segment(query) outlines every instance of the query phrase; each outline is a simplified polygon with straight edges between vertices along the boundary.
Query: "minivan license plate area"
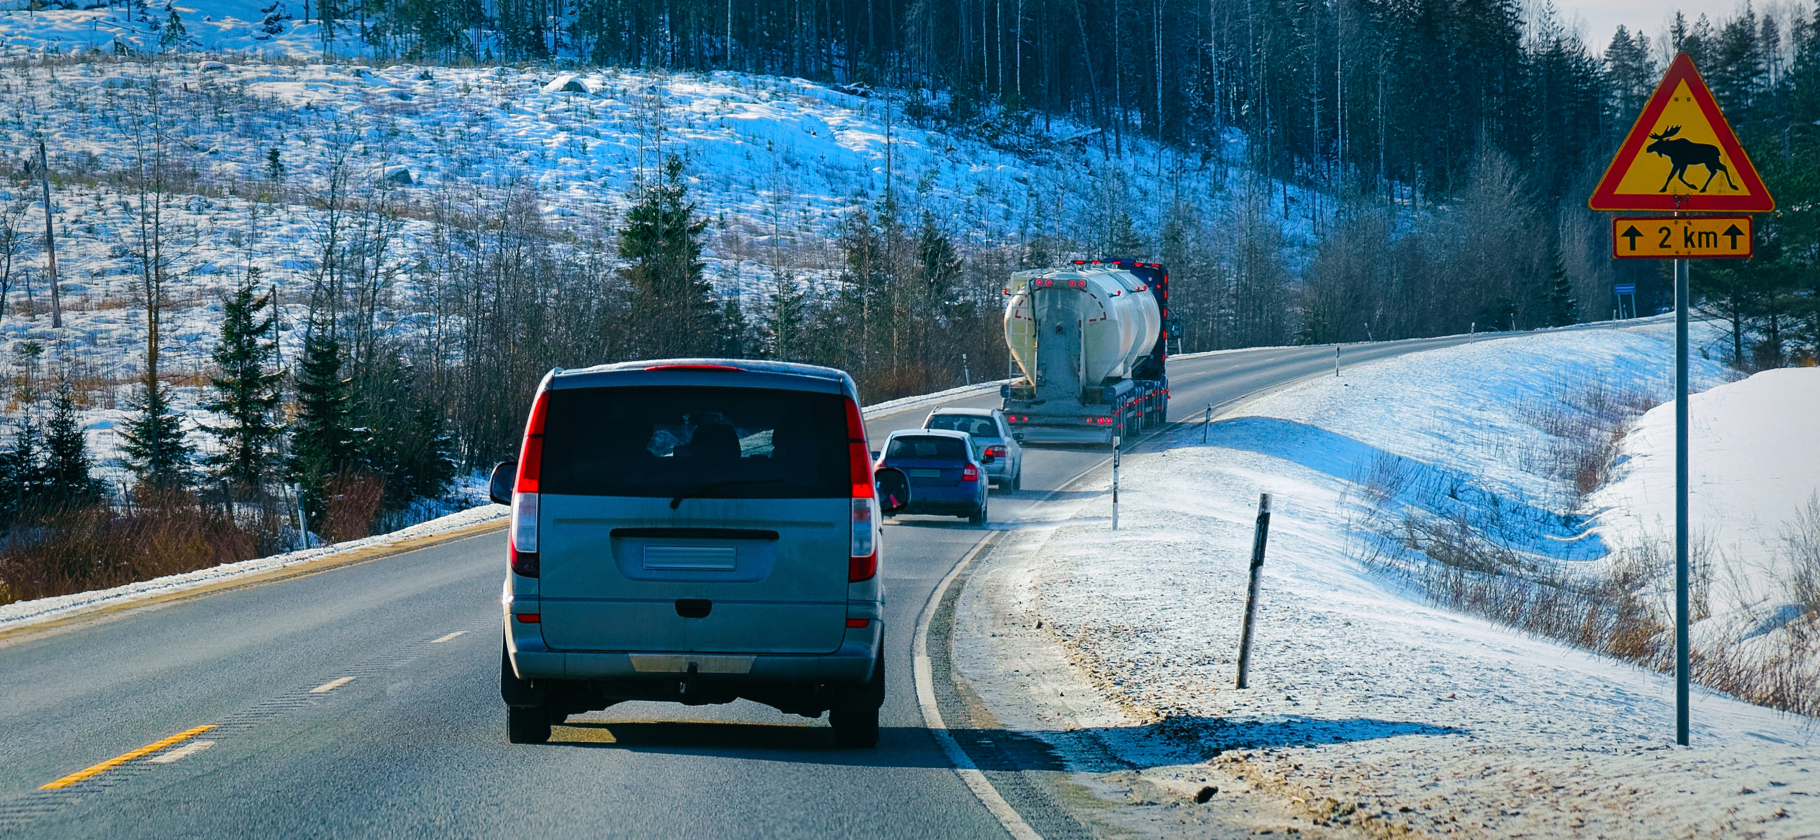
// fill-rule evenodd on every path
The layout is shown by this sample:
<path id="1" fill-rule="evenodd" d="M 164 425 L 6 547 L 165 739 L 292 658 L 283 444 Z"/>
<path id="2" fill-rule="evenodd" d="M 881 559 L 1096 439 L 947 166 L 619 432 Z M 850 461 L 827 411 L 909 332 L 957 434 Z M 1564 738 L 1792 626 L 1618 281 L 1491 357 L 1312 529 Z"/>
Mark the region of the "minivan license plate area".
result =
<path id="1" fill-rule="evenodd" d="M 641 555 L 643 569 L 652 571 L 681 570 L 706 571 L 734 571 L 737 566 L 737 552 L 734 547 L 728 546 L 645 545 Z"/>

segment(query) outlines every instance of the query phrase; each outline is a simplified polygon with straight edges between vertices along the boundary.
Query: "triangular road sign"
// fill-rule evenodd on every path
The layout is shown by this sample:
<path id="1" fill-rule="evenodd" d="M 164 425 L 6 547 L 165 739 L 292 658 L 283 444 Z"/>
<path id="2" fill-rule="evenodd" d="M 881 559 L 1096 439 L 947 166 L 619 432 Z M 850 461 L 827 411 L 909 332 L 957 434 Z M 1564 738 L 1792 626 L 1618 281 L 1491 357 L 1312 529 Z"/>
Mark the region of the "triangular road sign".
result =
<path id="1" fill-rule="evenodd" d="M 1688 54 L 1682 52 L 1676 56 L 1587 203 L 1592 210 L 1630 211 L 1649 210 L 1704 212 L 1767 212 L 1774 209 L 1774 202 Z"/>

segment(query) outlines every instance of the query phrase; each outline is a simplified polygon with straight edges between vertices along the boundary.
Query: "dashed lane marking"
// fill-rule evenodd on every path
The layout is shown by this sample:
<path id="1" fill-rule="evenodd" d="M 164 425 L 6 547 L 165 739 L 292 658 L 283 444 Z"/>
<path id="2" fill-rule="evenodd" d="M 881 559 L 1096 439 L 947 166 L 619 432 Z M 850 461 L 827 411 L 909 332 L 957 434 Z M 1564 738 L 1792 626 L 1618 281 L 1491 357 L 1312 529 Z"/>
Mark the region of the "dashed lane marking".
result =
<path id="1" fill-rule="evenodd" d="M 95 776 L 133 760 L 153 753 L 214 728 L 215 724 L 207 724 L 190 729 L 108 760 L 41 786 L 40 790 L 53 790 L 65 788 Z"/>
<path id="2" fill-rule="evenodd" d="M 468 631 L 456 631 L 430 641 L 433 644 L 437 644 L 451 640 L 459 636 L 463 635 Z"/>
<path id="3" fill-rule="evenodd" d="M 336 679 L 311 689 L 309 693 L 318 694 L 327 693 L 352 681 L 354 677 L 348 676 Z"/>
<path id="4" fill-rule="evenodd" d="M 214 745 L 215 741 L 201 740 L 196 740 L 177 748 L 153 756 L 147 759 L 148 763 L 161 764 L 170 764 L 188 756 L 206 750 Z"/>

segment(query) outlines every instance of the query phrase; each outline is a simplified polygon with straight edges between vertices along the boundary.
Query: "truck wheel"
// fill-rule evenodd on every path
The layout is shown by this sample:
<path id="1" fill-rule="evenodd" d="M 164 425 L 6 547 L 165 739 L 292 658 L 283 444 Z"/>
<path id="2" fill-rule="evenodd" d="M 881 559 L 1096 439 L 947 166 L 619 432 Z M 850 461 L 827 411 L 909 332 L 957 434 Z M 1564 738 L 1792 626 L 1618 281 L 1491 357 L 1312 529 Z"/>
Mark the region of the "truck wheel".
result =
<path id="1" fill-rule="evenodd" d="M 549 742 L 552 730 L 550 710 L 545 705 L 534 707 L 508 707 L 508 742 L 515 744 L 540 744 Z"/>
<path id="2" fill-rule="evenodd" d="M 845 748 L 874 748 L 879 740 L 879 712 L 884 700 L 885 686 L 885 665 L 882 645 L 872 679 L 867 684 L 848 690 L 830 710 L 829 719 L 838 746 Z"/>

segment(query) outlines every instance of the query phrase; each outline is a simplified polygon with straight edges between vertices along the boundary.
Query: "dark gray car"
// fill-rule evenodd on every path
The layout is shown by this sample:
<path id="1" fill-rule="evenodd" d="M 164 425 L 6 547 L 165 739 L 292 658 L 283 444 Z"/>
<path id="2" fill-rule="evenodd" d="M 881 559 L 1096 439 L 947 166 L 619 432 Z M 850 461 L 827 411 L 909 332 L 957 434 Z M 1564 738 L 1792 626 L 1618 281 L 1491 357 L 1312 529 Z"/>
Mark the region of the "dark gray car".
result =
<path id="1" fill-rule="evenodd" d="M 883 595 L 878 571 L 881 516 L 909 499 L 903 474 L 882 471 L 875 486 L 855 385 L 842 371 L 805 365 L 727 360 L 674 360 L 552 371 L 538 387 L 519 460 L 494 470 L 494 499 L 513 505 L 501 678 L 512 742 L 548 741 L 552 722 L 627 700 L 668 700 L 697 706 L 746 698 L 806 717 L 829 712 L 838 744 L 875 745 L 885 682 L 882 657 Z"/>

